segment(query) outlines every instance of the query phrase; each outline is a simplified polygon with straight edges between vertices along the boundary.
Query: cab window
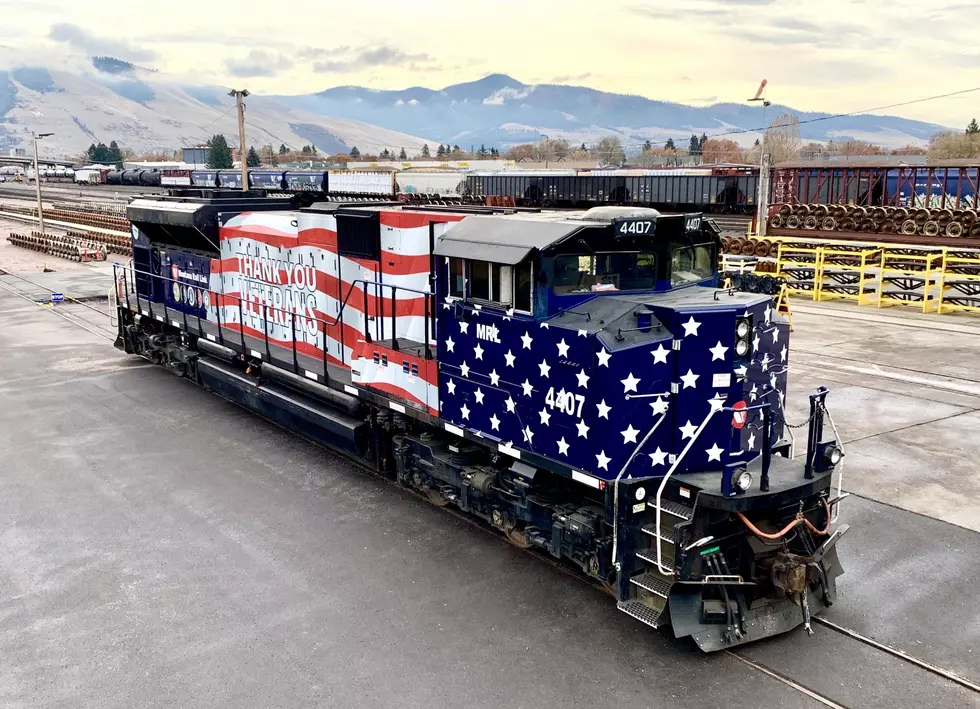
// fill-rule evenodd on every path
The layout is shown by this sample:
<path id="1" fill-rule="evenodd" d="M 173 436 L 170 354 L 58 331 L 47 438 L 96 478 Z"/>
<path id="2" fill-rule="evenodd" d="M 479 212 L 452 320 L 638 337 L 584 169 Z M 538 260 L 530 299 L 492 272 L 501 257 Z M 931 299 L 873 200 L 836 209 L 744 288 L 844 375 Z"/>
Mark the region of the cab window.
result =
<path id="1" fill-rule="evenodd" d="M 711 278 L 715 271 L 712 256 L 713 250 L 708 246 L 696 246 L 675 249 L 672 253 L 671 266 L 671 285 L 676 286 L 705 280 Z"/>
<path id="2" fill-rule="evenodd" d="M 599 252 L 588 255 L 559 255 L 554 258 L 554 292 L 559 293 L 574 293 L 612 291 L 647 290 L 654 288 L 656 275 L 655 266 L 655 256 L 649 253 L 629 252 Z"/>

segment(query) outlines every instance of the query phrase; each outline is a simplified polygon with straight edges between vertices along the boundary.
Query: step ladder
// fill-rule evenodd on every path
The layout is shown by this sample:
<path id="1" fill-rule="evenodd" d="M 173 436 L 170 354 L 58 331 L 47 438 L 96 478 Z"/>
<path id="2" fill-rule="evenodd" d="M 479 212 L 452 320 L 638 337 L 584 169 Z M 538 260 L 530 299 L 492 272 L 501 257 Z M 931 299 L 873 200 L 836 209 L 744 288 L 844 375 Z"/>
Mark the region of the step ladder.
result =
<path id="1" fill-rule="evenodd" d="M 616 604 L 619 610 L 654 628 L 662 626 L 661 618 L 666 610 L 671 586 L 675 583 L 673 575 L 666 575 L 657 568 L 658 544 L 663 566 L 673 568 L 675 561 L 675 525 L 688 520 L 693 516 L 693 508 L 677 502 L 662 500 L 661 505 L 661 521 L 659 530 L 654 522 L 641 527 L 642 538 L 648 540 L 648 546 L 638 549 L 635 555 L 643 567 L 650 566 L 630 578 L 631 598 Z"/>

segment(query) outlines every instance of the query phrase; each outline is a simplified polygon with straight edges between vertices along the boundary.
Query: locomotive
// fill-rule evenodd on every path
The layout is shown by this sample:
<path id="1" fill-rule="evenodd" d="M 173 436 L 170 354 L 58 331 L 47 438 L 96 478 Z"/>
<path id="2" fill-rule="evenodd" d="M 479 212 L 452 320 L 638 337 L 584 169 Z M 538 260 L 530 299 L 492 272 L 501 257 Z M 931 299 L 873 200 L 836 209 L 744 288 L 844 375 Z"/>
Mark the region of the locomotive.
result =
<path id="1" fill-rule="evenodd" d="M 117 268 L 118 348 L 139 355 L 317 443 L 348 456 L 429 499 L 477 518 L 519 546 L 545 555 L 609 591 L 621 611 L 654 628 L 670 625 L 676 637 L 691 637 L 703 651 L 715 651 L 792 630 L 835 601 L 840 566 L 836 547 L 847 526 L 837 524 L 842 449 L 831 429 L 824 388 L 811 395 L 805 456 L 799 457 L 785 413 L 789 327 L 768 296 L 718 288 L 718 231 L 699 214 L 664 215 L 648 208 L 598 207 L 583 212 L 414 206 L 395 203 L 319 203 L 299 209 L 290 198 L 216 189 L 179 191 L 131 202 L 132 262 Z"/>

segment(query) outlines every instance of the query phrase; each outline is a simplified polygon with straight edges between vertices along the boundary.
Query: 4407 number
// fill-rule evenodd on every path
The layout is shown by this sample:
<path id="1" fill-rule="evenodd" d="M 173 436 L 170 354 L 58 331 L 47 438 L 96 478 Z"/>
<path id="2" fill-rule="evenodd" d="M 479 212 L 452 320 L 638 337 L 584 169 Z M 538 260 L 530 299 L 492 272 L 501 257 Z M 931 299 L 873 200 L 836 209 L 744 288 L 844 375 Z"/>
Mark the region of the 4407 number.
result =
<path id="1" fill-rule="evenodd" d="M 545 398 L 545 404 L 553 409 L 571 416 L 578 417 L 582 417 L 582 410 L 585 399 L 583 395 L 566 392 L 563 388 L 557 392 L 551 386 Z"/>

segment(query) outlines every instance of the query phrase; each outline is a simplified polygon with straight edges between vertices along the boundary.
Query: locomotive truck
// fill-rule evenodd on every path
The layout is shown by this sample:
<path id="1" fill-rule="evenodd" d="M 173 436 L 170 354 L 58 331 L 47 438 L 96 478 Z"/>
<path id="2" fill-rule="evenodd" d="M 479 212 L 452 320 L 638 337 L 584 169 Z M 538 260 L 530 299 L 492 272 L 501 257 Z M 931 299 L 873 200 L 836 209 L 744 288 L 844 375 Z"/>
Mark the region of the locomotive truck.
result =
<path id="1" fill-rule="evenodd" d="M 118 347 L 166 368 L 296 433 L 354 459 L 432 501 L 478 518 L 519 546 L 538 551 L 608 590 L 620 610 L 654 628 L 666 626 L 710 652 L 795 629 L 834 601 L 841 571 L 836 547 L 847 526 L 837 524 L 841 455 L 822 389 L 811 395 L 806 447 L 799 456 L 785 412 L 789 327 L 768 296 L 718 288 L 718 231 L 698 214 L 665 215 L 646 208 L 603 207 L 572 213 L 486 208 L 419 208 L 393 203 L 324 203 L 298 209 L 289 198 L 217 189 L 185 191 L 131 202 L 133 261 L 117 268 Z"/>

